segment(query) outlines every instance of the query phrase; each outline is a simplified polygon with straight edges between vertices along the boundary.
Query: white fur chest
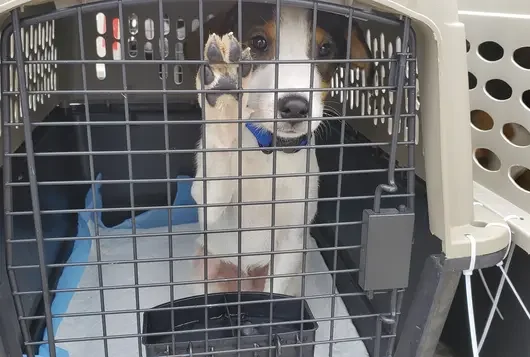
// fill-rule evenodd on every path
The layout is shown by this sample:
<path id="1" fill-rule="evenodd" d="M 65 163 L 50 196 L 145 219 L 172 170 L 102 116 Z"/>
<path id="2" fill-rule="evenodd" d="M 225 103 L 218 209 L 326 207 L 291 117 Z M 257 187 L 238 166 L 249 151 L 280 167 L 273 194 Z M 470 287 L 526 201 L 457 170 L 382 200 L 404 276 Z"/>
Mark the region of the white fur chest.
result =
<path id="1" fill-rule="evenodd" d="M 316 199 L 318 192 L 318 175 L 319 170 L 314 149 L 307 150 L 303 149 L 296 153 L 288 154 L 278 151 L 274 161 L 274 154 L 266 154 L 260 151 L 244 151 L 221 155 L 215 153 L 216 160 L 208 160 L 212 153 L 206 153 L 207 165 L 213 164 L 215 169 L 207 168 L 207 177 L 220 176 L 217 167 L 228 165 L 224 176 L 241 177 L 241 180 L 224 180 L 222 186 L 218 185 L 218 190 L 227 190 L 232 192 L 208 192 L 207 203 L 211 204 L 221 200 L 217 194 L 224 196 L 224 203 L 238 203 L 240 193 L 242 206 L 218 207 L 223 211 L 207 209 L 207 230 L 233 230 L 237 232 L 208 234 L 208 251 L 212 254 L 236 254 L 238 250 L 238 228 L 241 227 L 241 252 L 246 253 L 271 251 L 271 227 L 277 227 L 274 234 L 275 240 L 275 247 L 290 236 L 303 235 L 303 228 L 292 227 L 311 223 L 316 213 L 317 203 L 306 201 Z M 242 258 L 242 265 L 246 266 L 265 263 L 270 260 L 270 256 L 250 256 Z M 243 147 L 257 147 L 256 138 L 245 128 L 243 134 Z M 202 192 L 203 185 L 201 181 L 194 183 L 192 192 L 198 204 L 203 197 Z M 198 177 L 202 176 L 202 155 L 197 155 Z M 237 257 L 225 259 L 237 263 Z M 274 174 L 277 178 L 273 179 L 273 167 L 277 167 Z M 203 212 L 199 219 L 204 220 Z M 307 158 L 308 151 L 310 156 L 308 163 Z M 314 144 L 314 139 L 310 142 Z"/>

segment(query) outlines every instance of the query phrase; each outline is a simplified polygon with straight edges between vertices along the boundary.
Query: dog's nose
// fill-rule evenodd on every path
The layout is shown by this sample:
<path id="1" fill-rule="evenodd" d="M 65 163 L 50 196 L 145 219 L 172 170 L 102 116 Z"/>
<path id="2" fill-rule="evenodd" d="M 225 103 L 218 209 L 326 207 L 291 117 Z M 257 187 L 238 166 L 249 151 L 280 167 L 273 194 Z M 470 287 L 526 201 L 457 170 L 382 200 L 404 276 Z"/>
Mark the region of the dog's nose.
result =
<path id="1" fill-rule="evenodd" d="M 281 118 L 307 118 L 309 111 L 309 102 L 304 98 L 300 96 L 287 96 L 280 99 L 278 103 L 278 109 L 280 113 Z M 292 123 L 293 126 L 296 123 Z"/>

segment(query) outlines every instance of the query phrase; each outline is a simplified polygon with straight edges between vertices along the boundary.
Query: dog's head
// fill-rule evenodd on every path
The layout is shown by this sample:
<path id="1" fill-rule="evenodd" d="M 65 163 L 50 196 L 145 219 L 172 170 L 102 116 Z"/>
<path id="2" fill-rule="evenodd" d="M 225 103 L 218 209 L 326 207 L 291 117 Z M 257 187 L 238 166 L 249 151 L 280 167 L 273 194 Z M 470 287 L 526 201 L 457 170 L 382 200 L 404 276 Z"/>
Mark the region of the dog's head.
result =
<path id="1" fill-rule="evenodd" d="M 371 63 L 365 62 L 355 62 L 356 59 L 366 59 L 372 56 L 365 41 L 363 32 L 357 23 L 353 21 L 351 34 L 348 34 L 349 21 L 347 17 L 318 11 L 316 29 L 313 35 L 313 10 L 282 6 L 280 10 L 279 32 L 277 32 L 276 5 L 252 3 L 242 3 L 242 36 L 240 40 L 244 47 L 250 47 L 253 60 L 274 60 L 279 48 L 279 61 L 298 61 L 298 63 L 282 63 L 278 65 L 278 81 L 275 85 L 275 64 L 255 64 L 253 74 L 248 89 L 272 89 L 265 93 L 253 93 L 249 95 L 248 106 L 254 110 L 253 119 L 272 119 L 277 109 L 277 118 L 290 119 L 277 122 L 277 135 L 285 137 L 296 137 L 307 133 L 309 123 L 312 132 L 320 125 L 320 121 L 306 121 L 308 117 L 323 117 L 324 102 L 329 91 L 308 91 L 309 88 L 319 89 L 328 88 L 339 64 L 335 63 L 316 63 L 311 75 L 311 63 L 302 61 L 312 59 L 327 60 L 346 59 L 349 47 L 351 63 L 350 68 L 360 67 L 370 74 L 373 70 Z M 204 37 L 211 33 L 223 34 L 230 32 L 238 35 L 238 8 L 236 4 L 230 11 L 216 16 L 205 24 Z M 198 30 L 188 38 L 186 45 L 187 59 L 199 58 Z M 273 132 L 274 122 L 262 122 L 258 124 Z M 275 87 L 278 92 L 276 104 L 274 92 Z M 282 88 L 290 91 L 281 92 Z"/>

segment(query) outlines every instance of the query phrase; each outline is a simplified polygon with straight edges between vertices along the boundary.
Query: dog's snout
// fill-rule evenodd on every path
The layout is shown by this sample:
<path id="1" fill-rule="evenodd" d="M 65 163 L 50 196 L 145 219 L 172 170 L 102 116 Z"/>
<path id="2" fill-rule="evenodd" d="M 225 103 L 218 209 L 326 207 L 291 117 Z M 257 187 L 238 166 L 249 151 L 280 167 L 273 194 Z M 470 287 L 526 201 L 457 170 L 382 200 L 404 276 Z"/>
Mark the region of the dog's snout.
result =
<path id="1" fill-rule="evenodd" d="M 285 96 L 287 97 L 280 98 L 278 102 L 278 108 L 281 118 L 307 118 L 309 111 L 309 104 L 308 100 L 301 96 Z M 293 126 L 296 123 L 292 123 Z"/>

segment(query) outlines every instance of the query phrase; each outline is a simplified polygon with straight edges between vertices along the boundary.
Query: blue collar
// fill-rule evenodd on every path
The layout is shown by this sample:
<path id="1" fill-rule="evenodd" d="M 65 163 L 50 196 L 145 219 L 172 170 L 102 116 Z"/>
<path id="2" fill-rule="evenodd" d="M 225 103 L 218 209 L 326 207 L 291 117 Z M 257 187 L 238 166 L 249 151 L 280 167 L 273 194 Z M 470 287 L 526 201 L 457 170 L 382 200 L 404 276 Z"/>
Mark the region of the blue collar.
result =
<path id="1" fill-rule="evenodd" d="M 273 137 L 272 133 L 265 129 L 249 122 L 248 121 L 245 125 L 249 131 L 253 134 L 256 139 L 260 148 L 269 148 L 273 146 Z M 293 138 L 286 138 L 276 137 L 276 147 L 304 146 L 308 144 L 307 134 L 299 137 Z M 301 148 L 289 148 L 281 151 L 285 153 L 295 153 L 301 150 Z M 267 154 L 272 153 L 272 150 L 265 149 L 261 151 Z"/>

